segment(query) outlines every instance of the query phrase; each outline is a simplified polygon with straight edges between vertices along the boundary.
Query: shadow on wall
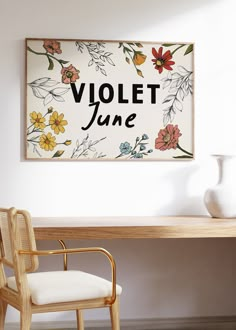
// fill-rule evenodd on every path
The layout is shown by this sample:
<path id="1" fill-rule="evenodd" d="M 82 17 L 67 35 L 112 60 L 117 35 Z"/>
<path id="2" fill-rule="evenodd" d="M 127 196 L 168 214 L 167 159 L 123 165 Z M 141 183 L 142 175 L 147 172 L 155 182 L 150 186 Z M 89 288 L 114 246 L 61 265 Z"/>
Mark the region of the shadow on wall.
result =
<path id="1" fill-rule="evenodd" d="M 163 215 L 202 215 L 207 214 L 203 199 L 204 198 L 203 194 L 199 196 L 192 196 L 189 194 L 191 182 L 192 178 L 200 168 L 200 164 L 196 164 L 190 165 L 189 166 L 183 167 L 173 171 L 169 172 L 163 177 L 163 181 L 166 185 L 171 187 L 171 201 L 158 210 L 158 214 Z"/>
<path id="2" fill-rule="evenodd" d="M 94 36 L 100 35 L 104 32 L 103 37 L 111 34 L 113 38 L 121 39 L 122 35 L 133 34 L 139 35 L 143 28 L 150 26 L 157 26 L 161 22 L 189 11 L 193 11 L 199 9 L 204 10 L 204 7 L 211 5 L 215 6 L 217 2 L 222 2 L 222 0 L 200 0 L 196 1 L 190 0 L 168 0 L 167 2 L 162 0 L 151 0 L 147 1 L 139 0 L 134 1 L 120 0 L 111 4 L 110 0 L 97 1 L 87 0 L 79 1 L 79 9 L 81 14 L 79 15 L 80 35 L 84 35 L 88 37 L 87 33 L 89 21 L 94 27 L 99 23 L 99 28 L 93 31 Z M 103 26 L 101 26 L 101 22 L 103 22 Z"/>

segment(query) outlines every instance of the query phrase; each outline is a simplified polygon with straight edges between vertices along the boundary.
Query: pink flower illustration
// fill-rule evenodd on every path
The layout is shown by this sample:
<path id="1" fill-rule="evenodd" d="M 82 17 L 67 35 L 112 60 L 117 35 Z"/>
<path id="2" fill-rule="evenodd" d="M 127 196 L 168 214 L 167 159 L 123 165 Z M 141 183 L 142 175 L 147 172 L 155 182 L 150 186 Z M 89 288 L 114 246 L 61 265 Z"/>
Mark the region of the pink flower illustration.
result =
<path id="1" fill-rule="evenodd" d="M 47 52 L 53 55 L 56 53 L 61 55 L 62 51 L 60 48 L 60 42 L 59 42 L 55 40 L 44 40 L 44 42 L 43 46 Z"/>
<path id="2" fill-rule="evenodd" d="M 72 64 L 68 67 L 65 67 L 61 69 L 62 78 L 62 82 L 66 84 L 69 84 L 76 81 L 79 77 L 78 72 L 79 74 L 79 70 L 77 70 Z"/>
<path id="3" fill-rule="evenodd" d="M 160 130 L 158 134 L 158 136 L 155 141 L 155 148 L 163 151 L 169 149 L 175 149 L 178 147 L 178 143 L 179 137 L 183 134 L 181 134 L 179 129 L 177 125 L 168 124 L 165 128 Z"/>

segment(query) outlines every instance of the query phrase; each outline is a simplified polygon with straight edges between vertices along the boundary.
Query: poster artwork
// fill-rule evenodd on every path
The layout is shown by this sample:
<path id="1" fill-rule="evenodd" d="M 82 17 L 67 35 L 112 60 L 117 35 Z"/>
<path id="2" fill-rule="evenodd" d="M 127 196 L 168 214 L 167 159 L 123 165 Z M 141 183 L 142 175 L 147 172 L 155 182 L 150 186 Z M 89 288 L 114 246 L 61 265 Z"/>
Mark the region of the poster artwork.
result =
<path id="1" fill-rule="evenodd" d="M 100 41 L 78 40 L 40 39 L 26 39 L 26 159 L 77 160 L 173 160 L 193 159 L 193 43 L 164 43 L 128 41 Z"/>

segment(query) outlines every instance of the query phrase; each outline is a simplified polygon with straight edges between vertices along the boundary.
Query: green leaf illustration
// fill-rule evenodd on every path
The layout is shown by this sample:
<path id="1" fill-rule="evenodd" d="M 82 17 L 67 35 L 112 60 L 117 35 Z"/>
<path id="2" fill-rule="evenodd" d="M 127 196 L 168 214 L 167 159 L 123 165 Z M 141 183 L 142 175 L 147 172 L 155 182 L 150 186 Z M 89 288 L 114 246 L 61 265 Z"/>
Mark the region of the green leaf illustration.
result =
<path id="1" fill-rule="evenodd" d="M 61 64 L 65 64 L 69 63 L 69 61 L 61 60 L 62 59 L 58 60 Z"/>
<path id="2" fill-rule="evenodd" d="M 124 54 L 125 52 L 132 53 L 132 50 L 124 46 L 123 50 Z"/>
<path id="3" fill-rule="evenodd" d="M 58 150 L 52 157 L 52 158 L 56 158 L 61 157 L 64 152 L 64 150 Z"/>
<path id="4" fill-rule="evenodd" d="M 49 63 L 48 70 L 53 70 L 54 66 L 54 64 L 52 60 L 49 56 L 47 56 Z"/>
<path id="5" fill-rule="evenodd" d="M 172 158 L 179 159 L 192 159 L 193 157 L 194 156 L 183 155 L 181 156 L 175 156 Z"/>
<path id="6" fill-rule="evenodd" d="M 166 43 L 164 44 L 161 45 L 165 47 L 170 47 L 175 45 L 177 44 Z"/>
<path id="7" fill-rule="evenodd" d="M 186 55 L 192 52 L 193 50 L 193 44 L 190 44 L 186 50 L 184 54 L 185 55 Z"/>
<path id="8" fill-rule="evenodd" d="M 141 70 L 137 69 L 137 73 L 139 76 L 144 78 L 144 77 Z"/>

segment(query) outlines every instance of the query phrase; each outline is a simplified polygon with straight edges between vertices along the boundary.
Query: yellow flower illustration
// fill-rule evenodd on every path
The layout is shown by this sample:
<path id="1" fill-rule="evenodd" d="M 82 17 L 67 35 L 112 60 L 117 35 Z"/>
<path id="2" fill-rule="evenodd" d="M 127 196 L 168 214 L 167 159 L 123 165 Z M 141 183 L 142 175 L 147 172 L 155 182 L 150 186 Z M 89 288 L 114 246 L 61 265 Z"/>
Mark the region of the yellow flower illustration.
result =
<path id="1" fill-rule="evenodd" d="M 67 121 L 62 118 L 64 118 L 64 114 L 61 113 L 59 116 L 57 111 L 54 111 L 50 117 L 49 124 L 51 125 L 51 129 L 55 131 L 54 132 L 55 134 L 64 133 L 66 129 L 63 127 L 69 123 Z"/>
<path id="2" fill-rule="evenodd" d="M 32 124 L 33 124 L 35 128 L 39 128 L 39 129 L 43 130 L 46 126 L 44 122 L 45 122 L 45 119 L 40 112 L 38 113 L 36 113 L 35 111 L 31 113 L 30 114 L 31 119 L 30 120 Z"/>
<path id="3" fill-rule="evenodd" d="M 67 140 L 63 143 L 68 146 L 71 145 L 72 141 L 71 140 Z"/>
<path id="4" fill-rule="evenodd" d="M 144 63 L 146 59 L 147 56 L 143 54 L 140 52 L 136 52 L 134 56 L 133 57 L 133 61 L 135 65 L 140 65 Z"/>
<path id="5" fill-rule="evenodd" d="M 41 135 L 40 138 L 39 144 L 41 148 L 47 151 L 51 151 L 55 148 L 56 144 L 55 140 L 57 139 L 50 133 L 46 134 L 48 135 L 45 134 Z"/>

